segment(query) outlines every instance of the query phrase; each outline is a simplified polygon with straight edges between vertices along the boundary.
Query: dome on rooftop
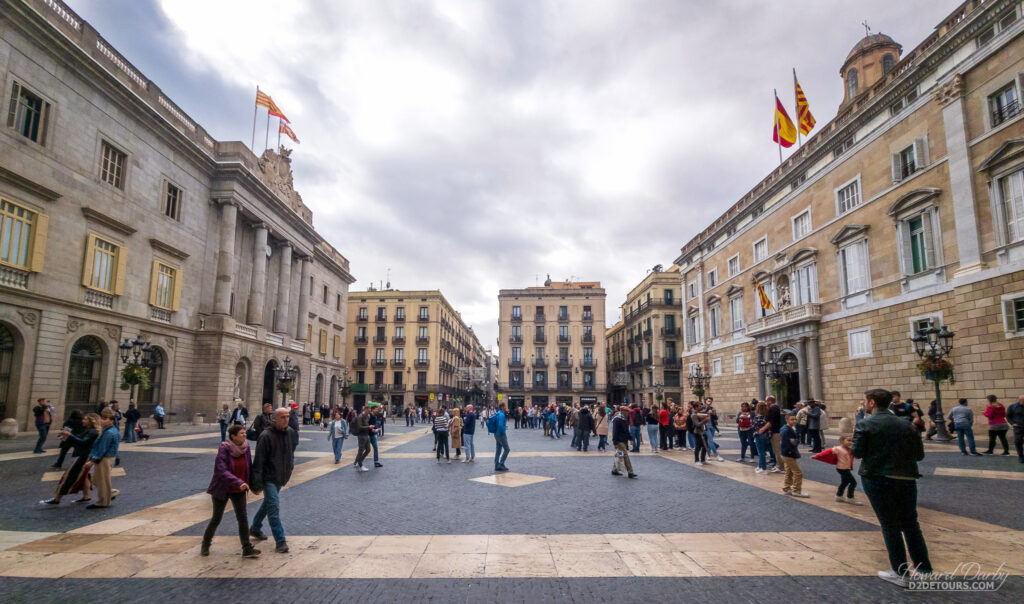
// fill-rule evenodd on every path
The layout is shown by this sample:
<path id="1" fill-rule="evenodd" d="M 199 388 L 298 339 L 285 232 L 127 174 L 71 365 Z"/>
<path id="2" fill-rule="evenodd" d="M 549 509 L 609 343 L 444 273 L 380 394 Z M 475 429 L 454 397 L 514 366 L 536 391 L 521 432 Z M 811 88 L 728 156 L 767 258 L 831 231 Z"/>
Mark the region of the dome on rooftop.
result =
<path id="1" fill-rule="evenodd" d="M 889 36 L 880 32 L 870 34 L 859 40 L 847 55 L 846 62 L 856 55 L 874 47 L 883 45 L 894 46 L 901 49 L 902 47 Z"/>

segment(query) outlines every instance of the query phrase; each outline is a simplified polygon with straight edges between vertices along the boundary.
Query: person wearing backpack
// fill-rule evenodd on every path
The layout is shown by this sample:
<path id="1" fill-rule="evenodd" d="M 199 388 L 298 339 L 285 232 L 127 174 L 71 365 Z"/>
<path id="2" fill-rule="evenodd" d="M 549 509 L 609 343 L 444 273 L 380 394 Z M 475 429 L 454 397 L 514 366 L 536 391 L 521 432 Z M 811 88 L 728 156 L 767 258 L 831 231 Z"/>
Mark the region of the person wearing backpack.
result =
<path id="1" fill-rule="evenodd" d="M 495 472 L 505 472 L 510 470 L 504 464 L 510 452 L 506 430 L 506 413 L 507 405 L 503 401 L 499 406 L 498 410 L 492 413 L 488 418 L 486 424 L 488 432 L 494 435 L 496 445 L 495 456 Z"/>

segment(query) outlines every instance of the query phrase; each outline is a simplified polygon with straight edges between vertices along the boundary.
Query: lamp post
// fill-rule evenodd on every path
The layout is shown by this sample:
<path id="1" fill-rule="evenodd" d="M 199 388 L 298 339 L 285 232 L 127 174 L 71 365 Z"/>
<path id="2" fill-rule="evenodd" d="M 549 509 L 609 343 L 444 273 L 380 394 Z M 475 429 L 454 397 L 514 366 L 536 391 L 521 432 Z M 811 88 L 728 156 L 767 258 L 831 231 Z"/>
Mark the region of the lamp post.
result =
<path id="1" fill-rule="evenodd" d="M 769 389 L 774 396 L 779 394 L 771 390 L 771 385 L 772 381 L 780 380 L 783 374 L 783 364 L 779 357 L 779 350 L 773 346 L 768 349 L 766 358 L 759 363 L 762 375 L 769 377 Z"/>
<path id="2" fill-rule="evenodd" d="M 352 381 L 349 375 L 346 367 L 343 371 L 341 378 L 338 383 L 338 390 L 342 400 L 342 405 L 343 407 L 347 406 L 347 397 L 351 392 L 351 387 Z"/>
<path id="3" fill-rule="evenodd" d="M 691 391 L 697 398 L 703 398 L 710 387 L 711 375 L 703 372 L 702 367 L 698 365 L 695 370 L 689 374 L 688 378 Z"/>
<path id="4" fill-rule="evenodd" d="M 940 384 L 942 380 L 952 378 L 952 365 L 944 359 L 951 355 L 952 341 L 955 335 L 944 324 L 941 328 L 933 327 L 919 330 L 911 340 L 919 357 L 933 369 L 923 369 L 925 379 L 933 381 L 935 388 L 936 412 L 936 441 L 948 441 L 953 439 L 948 432 L 942 407 Z"/>
<path id="5" fill-rule="evenodd" d="M 291 366 L 290 358 L 286 356 L 283 362 L 283 366 L 276 366 L 274 369 L 275 376 L 278 384 L 278 388 L 281 392 L 282 396 L 282 407 L 286 407 L 286 399 L 287 391 L 280 385 L 286 382 L 293 382 L 298 372 L 298 368 Z"/>
<path id="6" fill-rule="evenodd" d="M 162 361 L 158 352 L 147 342 L 143 340 L 140 335 L 133 340 L 126 338 L 118 347 L 121 359 L 125 366 L 122 372 L 122 381 L 128 384 L 130 389 L 129 402 L 134 404 L 135 386 L 140 383 L 139 378 L 133 374 L 136 368 L 145 368 L 148 372 L 162 365 Z"/>

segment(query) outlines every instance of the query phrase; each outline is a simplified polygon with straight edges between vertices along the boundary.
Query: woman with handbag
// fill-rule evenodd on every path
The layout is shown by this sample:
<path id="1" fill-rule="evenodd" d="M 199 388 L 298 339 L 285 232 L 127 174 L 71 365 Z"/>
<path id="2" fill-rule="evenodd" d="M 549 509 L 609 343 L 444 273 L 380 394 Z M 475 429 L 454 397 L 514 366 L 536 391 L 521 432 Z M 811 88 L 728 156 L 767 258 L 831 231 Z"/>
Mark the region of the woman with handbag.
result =
<path id="1" fill-rule="evenodd" d="M 49 505 L 58 505 L 64 496 L 71 493 L 82 492 L 82 497 L 75 502 L 80 503 L 90 501 L 90 495 L 91 485 L 89 479 L 89 474 L 92 465 L 89 461 L 89 453 L 95 440 L 98 436 L 99 416 L 94 413 L 89 413 L 82 418 L 83 430 L 76 434 L 65 428 L 59 433 L 71 444 L 73 455 L 76 460 L 60 479 L 55 497 L 40 502 Z"/>
<path id="2" fill-rule="evenodd" d="M 459 407 L 453 407 L 451 420 L 449 425 L 449 429 L 451 441 L 451 448 L 455 449 L 455 457 L 457 461 L 460 458 L 463 445 L 462 431 L 464 426 L 464 422 L 461 416 Z"/>
<path id="3" fill-rule="evenodd" d="M 200 551 L 200 556 L 208 556 L 213 537 L 220 522 L 229 499 L 236 515 L 243 557 L 254 558 L 261 553 L 250 544 L 249 527 L 246 510 L 246 493 L 249 489 L 250 473 L 252 459 L 244 428 L 235 424 L 228 429 L 228 439 L 221 443 L 215 462 L 213 476 L 207 490 L 211 496 L 213 504 L 213 514 L 204 534 Z"/>
<path id="4" fill-rule="evenodd" d="M 1009 425 L 1006 420 L 1006 409 L 997 399 L 994 395 L 988 395 L 987 398 L 989 404 L 984 412 L 984 416 L 988 419 L 988 430 L 989 442 L 988 449 L 984 453 L 991 456 L 994 452 L 996 439 L 998 438 L 1003 449 L 1002 455 L 1008 456 L 1009 452 L 1007 436 Z"/>

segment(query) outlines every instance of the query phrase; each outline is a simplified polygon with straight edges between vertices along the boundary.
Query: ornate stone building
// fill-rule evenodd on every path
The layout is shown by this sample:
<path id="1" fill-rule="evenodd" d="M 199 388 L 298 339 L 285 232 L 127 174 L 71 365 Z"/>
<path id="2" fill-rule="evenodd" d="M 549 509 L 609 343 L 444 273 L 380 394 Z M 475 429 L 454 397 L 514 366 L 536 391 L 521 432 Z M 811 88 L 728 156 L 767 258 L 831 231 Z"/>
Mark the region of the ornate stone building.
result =
<path id="1" fill-rule="evenodd" d="M 199 412 L 212 414 L 221 403 L 242 400 L 254 410 L 274 396 L 274 369 L 288 357 L 299 370 L 291 398 L 299 402 L 328 398 L 345 363 L 343 339 L 350 273 L 347 260 L 314 230 L 311 212 L 293 187 L 288 150 L 267 151 L 257 158 L 243 143 L 216 141 L 80 17 L 58 0 L 2 0 L 0 14 L 0 77 L 7 109 L 0 135 L 0 213 L 0 410 L 24 428 L 30 424 L 30 400 L 51 398 L 61 416 L 71 409 L 93 410 L 99 398 L 127 400 L 129 394 L 120 390 L 119 342 L 139 336 L 150 344 L 160 365 L 152 373 L 151 387 L 137 394 L 141 410 L 147 416 L 158 400 L 180 420 Z"/>
<path id="2" fill-rule="evenodd" d="M 931 383 L 923 380 L 910 338 L 921 327 L 945 325 L 956 334 L 952 355 L 957 383 L 944 386 L 947 410 L 957 396 L 979 404 L 986 393 L 1010 400 L 1024 391 L 1024 117 L 1020 103 L 1024 69 L 1024 24 L 1019 0 L 963 3 L 913 50 L 901 56 L 901 46 L 884 34 L 871 34 L 856 44 L 839 71 L 846 94 L 837 115 L 708 227 L 684 245 L 677 260 L 682 272 L 686 365 L 699 364 L 713 374 L 711 392 L 730 411 L 752 396 L 764 397 L 771 386 L 758 363 L 775 354 L 783 370 L 774 386 L 782 390 L 786 406 L 811 397 L 825 400 L 834 412 L 853 412 L 868 387 L 898 389 L 927 406 L 935 394 Z M 763 311 L 755 290 L 760 282 L 773 304 Z"/>
<path id="3" fill-rule="evenodd" d="M 510 406 L 586 403 L 604 403 L 606 399 L 605 326 L 605 291 L 598 282 L 552 282 L 549 277 L 543 287 L 529 287 L 521 289 L 504 289 L 499 291 L 499 387 L 504 401 Z"/>

